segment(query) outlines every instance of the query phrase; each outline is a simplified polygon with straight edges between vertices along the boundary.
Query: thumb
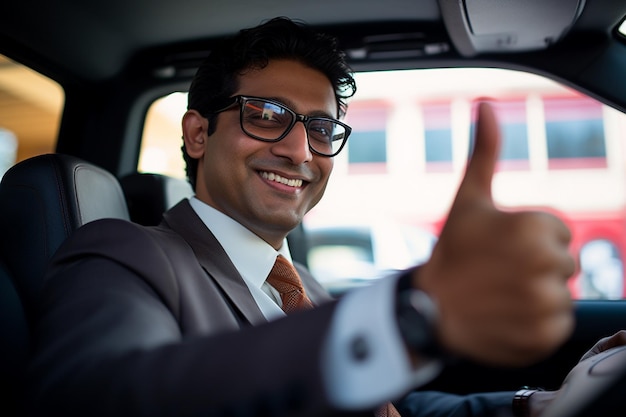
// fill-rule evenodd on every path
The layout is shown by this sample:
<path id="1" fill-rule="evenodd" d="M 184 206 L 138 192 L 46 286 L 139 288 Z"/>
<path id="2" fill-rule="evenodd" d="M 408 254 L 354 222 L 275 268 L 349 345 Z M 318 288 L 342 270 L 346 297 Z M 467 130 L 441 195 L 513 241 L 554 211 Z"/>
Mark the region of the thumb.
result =
<path id="1" fill-rule="evenodd" d="M 466 201 L 483 198 L 491 201 L 492 197 L 491 190 L 491 186 L 497 160 L 499 155 L 500 139 L 499 128 L 492 105 L 485 102 L 481 102 L 478 107 L 478 114 L 476 126 L 473 151 L 467 166 L 465 174 L 457 193 L 456 201 Z"/>

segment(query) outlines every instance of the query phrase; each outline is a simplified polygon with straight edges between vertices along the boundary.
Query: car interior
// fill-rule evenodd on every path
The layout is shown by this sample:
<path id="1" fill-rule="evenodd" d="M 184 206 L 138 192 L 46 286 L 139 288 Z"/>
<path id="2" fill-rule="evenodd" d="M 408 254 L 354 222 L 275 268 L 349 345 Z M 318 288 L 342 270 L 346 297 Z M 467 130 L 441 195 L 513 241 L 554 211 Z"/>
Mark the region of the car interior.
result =
<path id="1" fill-rule="evenodd" d="M 622 0 L 534 0 L 514 2 L 491 0 L 355 0 L 310 2 L 279 0 L 273 2 L 196 0 L 178 2 L 122 0 L 80 2 L 61 0 L 54 2 L 4 2 L 0 7 L 0 169 L 0 235 L 0 414 L 13 416 L 30 356 L 30 320 L 48 261 L 60 244 L 79 227 L 95 219 L 113 217 L 148 225 L 157 225 L 163 212 L 194 193 L 184 176 L 151 167 L 166 156 L 154 153 L 149 165 L 147 144 L 153 106 L 165 97 L 178 98 L 186 92 L 197 67 L 218 39 L 277 16 L 289 16 L 335 36 L 363 86 L 354 99 L 354 117 L 355 134 L 349 145 L 362 136 L 365 147 L 359 155 L 351 147 L 345 160 L 337 158 L 337 170 L 349 179 L 326 193 L 354 200 L 332 226 L 345 226 L 361 209 L 367 217 L 389 198 L 370 187 L 381 175 L 394 174 L 394 168 L 381 165 L 381 157 L 413 163 L 403 152 L 369 135 L 359 122 L 386 125 L 363 106 L 387 103 L 365 80 L 389 72 L 411 75 L 392 88 L 376 77 L 374 83 L 404 103 L 408 100 L 401 94 L 430 70 L 482 69 L 514 71 L 541 77 L 567 88 L 569 98 L 592 100 L 595 105 L 580 104 L 584 118 L 596 111 L 607 140 L 588 154 L 575 154 L 569 161 L 545 160 L 544 165 L 559 175 L 557 187 L 545 194 L 580 193 L 585 202 L 602 199 L 596 194 L 582 195 L 582 189 L 602 190 L 608 182 L 599 174 L 614 175 L 617 192 L 612 189 L 611 223 L 606 213 L 584 209 L 566 215 L 579 230 L 593 223 L 599 239 L 611 241 L 620 262 L 616 295 L 608 296 L 600 290 L 575 296 L 576 327 L 570 338 L 548 358 L 525 368 L 502 369 L 462 359 L 451 363 L 433 380 L 420 388 L 461 394 L 516 389 L 525 385 L 557 390 L 583 354 L 599 339 L 626 328 L 626 296 L 622 260 L 626 258 L 626 168 L 626 40 L 626 3 Z M 626 388 L 626 356 L 615 355 L 607 372 L 578 371 L 573 390 L 544 415 L 551 417 L 611 415 L 625 403 L 622 394 Z M 434 158 L 423 165 L 433 188 L 444 182 L 453 187 L 457 177 L 443 178 L 442 172 L 460 171 L 453 162 L 467 160 L 468 139 L 457 154 L 451 144 L 450 161 Z M 288 237 L 293 257 L 305 265 L 313 263 L 311 244 L 304 225 Z M 171 134 L 163 126 L 164 115 L 154 125 L 171 145 L 164 154 L 182 163 L 179 130 Z M 530 181 L 527 189 L 506 186 L 513 196 L 508 201 L 534 205 L 535 200 L 518 197 L 542 193 Z M 448 88 L 458 84 L 451 81 L 432 83 L 431 108 L 438 109 Z M 469 102 L 481 94 L 465 92 L 451 101 L 453 110 L 469 114 Z M 530 147 L 511 172 L 531 171 L 536 148 Z M 531 95 L 522 101 L 530 104 L 524 118 L 543 121 L 549 112 L 530 117 L 539 96 Z M 420 228 L 427 223 L 428 239 L 436 234 L 442 218 L 414 221 Z M 312 214 L 311 226 L 326 213 L 342 211 L 335 202 Z M 470 76 L 458 82 L 463 88 L 481 90 L 484 82 Z M 54 83 L 55 96 L 33 73 Z M 350 289 L 350 285 L 332 287 L 338 297 Z M 561 118 L 580 132 L 582 126 L 568 117 Z M 469 115 L 461 128 L 470 133 L 472 126 Z M 564 163 L 580 164 L 585 169 L 579 173 Z M 183 108 L 173 115 L 178 129 Z M 602 264 L 602 277 L 609 276 L 609 264 Z M 567 136 L 561 146 L 569 152 Z M 583 266 L 582 241 L 579 268 Z M 339 257 L 347 253 L 343 243 Z M 425 190 L 420 204 L 430 195 Z M 408 143 L 408 133 L 399 139 Z M 391 201 L 395 207 L 408 205 Z"/>

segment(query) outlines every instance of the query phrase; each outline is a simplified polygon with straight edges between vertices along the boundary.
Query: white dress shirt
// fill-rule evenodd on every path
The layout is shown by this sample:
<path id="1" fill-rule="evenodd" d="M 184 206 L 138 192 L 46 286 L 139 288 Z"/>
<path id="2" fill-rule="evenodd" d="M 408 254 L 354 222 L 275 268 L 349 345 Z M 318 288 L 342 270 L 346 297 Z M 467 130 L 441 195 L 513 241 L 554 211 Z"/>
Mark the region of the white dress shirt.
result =
<path id="1" fill-rule="evenodd" d="M 382 403 L 396 398 L 409 390 L 430 380 L 439 372 L 441 365 L 435 361 L 416 370 L 412 369 L 411 363 L 395 320 L 394 308 L 396 277 L 388 277 L 362 289 L 352 291 L 339 301 L 324 347 L 321 365 L 329 398 L 337 407 L 350 410 L 377 406 Z M 193 209 L 216 237 L 241 275 L 264 316 L 269 320 L 284 316 L 278 292 L 265 282 L 273 266 L 277 255 L 281 254 L 292 261 L 286 238 L 279 251 L 233 219 L 194 197 L 189 200 Z M 355 358 L 354 344 L 356 340 L 368 351 L 364 358 Z"/>

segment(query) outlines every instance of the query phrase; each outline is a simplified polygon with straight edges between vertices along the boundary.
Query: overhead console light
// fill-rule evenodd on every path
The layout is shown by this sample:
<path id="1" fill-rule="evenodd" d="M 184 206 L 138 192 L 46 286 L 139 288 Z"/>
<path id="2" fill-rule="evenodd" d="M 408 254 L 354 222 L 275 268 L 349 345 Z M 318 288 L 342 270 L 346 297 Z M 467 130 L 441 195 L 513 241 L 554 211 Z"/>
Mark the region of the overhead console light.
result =
<path id="1" fill-rule="evenodd" d="M 450 45 L 446 42 L 442 41 L 440 37 L 436 37 L 426 33 L 420 32 L 397 32 L 395 33 L 388 33 L 366 36 L 355 46 L 348 46 L 345 48 L 349 58 L 353 60 L 400 60 L 426 56 L 443 54 L 450 50 Z"/>
<path id="2" fill-rule="evenodd" d="M 584 6 L 585 0 L 438 0 L 443 19 L 452 41 L 459 52 L 465 56 L 473 56 L 481 53 L 518 52 L 544 49 L 557 41 L 565 35 L 580 15 Z"/>

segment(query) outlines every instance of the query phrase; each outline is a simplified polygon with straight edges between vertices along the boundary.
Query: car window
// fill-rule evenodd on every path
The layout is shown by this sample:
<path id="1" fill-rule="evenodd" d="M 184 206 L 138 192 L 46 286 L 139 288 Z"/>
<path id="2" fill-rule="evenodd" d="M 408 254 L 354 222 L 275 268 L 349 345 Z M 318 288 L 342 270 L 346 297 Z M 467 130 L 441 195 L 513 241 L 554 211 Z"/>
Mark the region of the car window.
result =
<path id="1" fill-rule="evenodd" d="M 494 201 L 502 207 L 546 208 L 563 219 L 571 228 L 573 236 L 571 250 L 579 261 L 578 271 L 569 284 L 574 298 L 624 299 L 624 276 L 626 209 L 625 187 L 626 175 L 626 115 L 580 93 L 540 76 L 511 70 L 471 68 L 386 71 L 357 74 L 358 92 L 350 102 L 346 122 L 354 128 L 345 150 L 335 158 L 335 166 L 325 197 L 307 216 L 304 223 L 311 243 L 309 266 L 318 279 L 332 290 L 361 285 L 388 273 L 427 259 L 443 223 L 471 149 L 474 124 L 472 108 L 481 96 L 495 99 L 502 134 L 502 147 L 493 186 Z M 184 178 L 180 154 L 180 120 L 186 104 L 186 94 L 177 93 L 158 100 L 149 111 L 143 143 L 140 169 Z"/>
<path id="2" fill-rule="evenodd" d="M 9 168 L 17 162 L 35 155 L 54 152 L 64 100 L 64 94 L 62 89 L 57 83 L 25 66 L 0 55 L 0 177 Z"/>
<path id="3" fill-rule="evenodd" d="M 185 178 L 184 162 L 181 154 L 182 139 L 181 120 L 187 106 L 187 93 L 173 93 L 155 101 L 148 110 L 145 121 L 138 166 L 140 172 L 160 173 L 179 178 Z"/>

